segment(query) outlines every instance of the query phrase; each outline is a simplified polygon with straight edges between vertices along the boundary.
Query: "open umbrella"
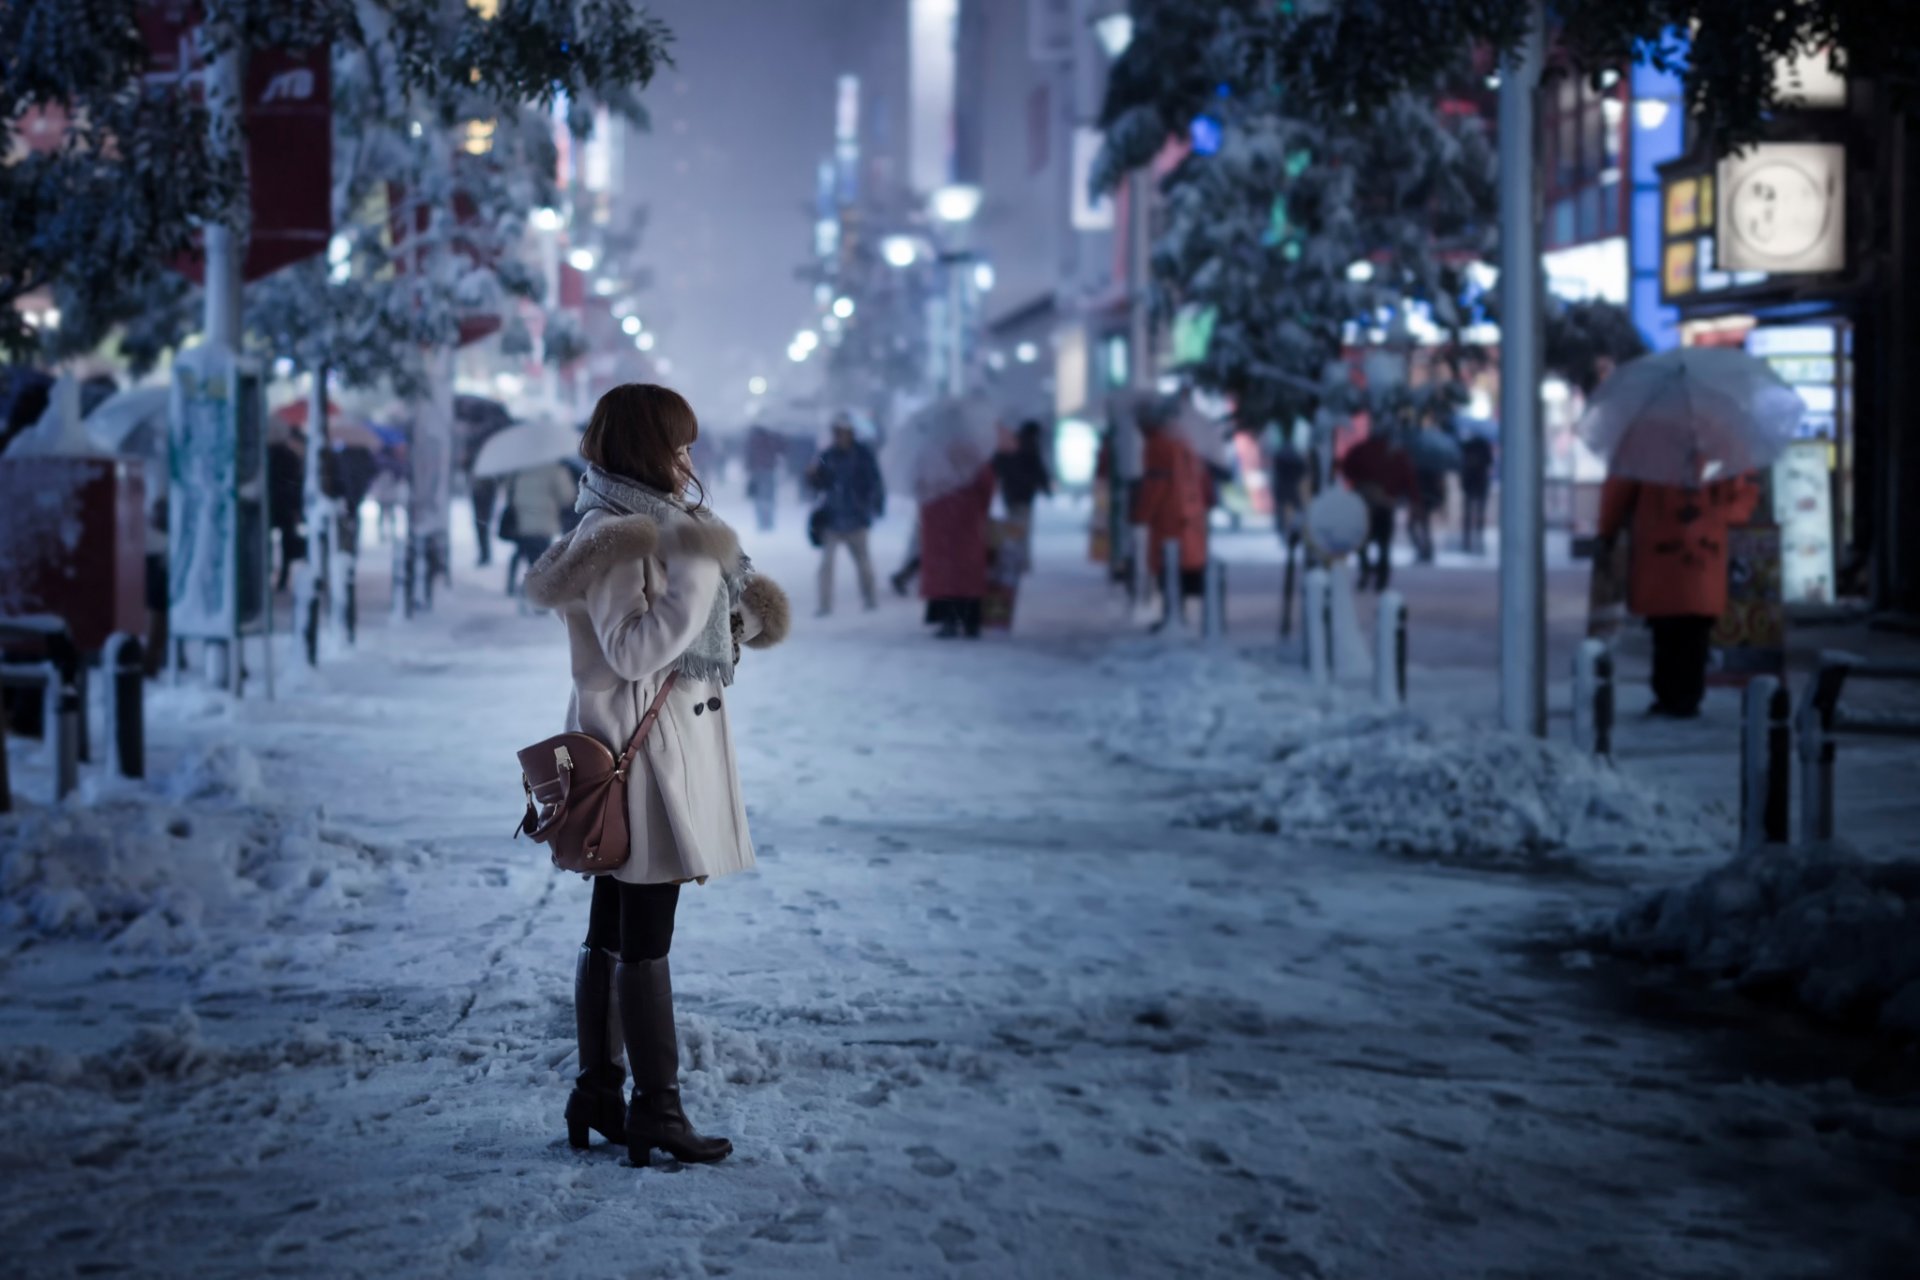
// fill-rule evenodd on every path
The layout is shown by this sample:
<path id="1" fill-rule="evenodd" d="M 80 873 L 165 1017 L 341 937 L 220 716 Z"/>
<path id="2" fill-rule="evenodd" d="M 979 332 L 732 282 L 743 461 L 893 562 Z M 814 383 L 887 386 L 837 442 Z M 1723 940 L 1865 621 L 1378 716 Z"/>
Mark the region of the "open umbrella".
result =
<path id="1" fill-rule="evenodd" d="M 171 391 L 166 385 L 134 388 L 118 392 L 99 404 L 84 420 L 83 425 L 94 442 L 105 450 L 158 462 L 165 460 L 167 453 L 167 418 Z"/>
<path id="2" fill-rule="evenodd" d="M 491 435 L 480 448 L 471 473 L 477 478 L 496 477 L 567 459 L 578 451 L 581 435 L 570 427 L 548 420 L 537 420 L 508 427 Z"/>
<path id="3" fill-rule="evenodd" d="M 1785 451 L 1805 411 L 1804 401 L 1762 361 L 1736 348 L 1686 347 L 1637 358 L 1619 367 L 1596 391 L 1576 429 L 1584 442 L 1608 461 L 1611 474 L 1655 484 L 1687 487 L 1767 468 Z"/>
<path id="4" fill-rule="evenodd" d="M 1461 442 L 1454 436 L 1439 429 L 1423 428 L 1410 432 L 1407 442 L 1407 451 L 1417 468 L 1430 471 L 1457 470 L 1462 460 Z"/>
<path id="5" fill-rule="evenodd" d="M 993 405 L 976 396 L 937 399 L 909 417 L 890 437 L 883 451 L 882 460 L 889 487 L 911 493 L 921 502 L 931 501 L 959 489 L 976 479 L 998 450 L 999 436 Z"/>

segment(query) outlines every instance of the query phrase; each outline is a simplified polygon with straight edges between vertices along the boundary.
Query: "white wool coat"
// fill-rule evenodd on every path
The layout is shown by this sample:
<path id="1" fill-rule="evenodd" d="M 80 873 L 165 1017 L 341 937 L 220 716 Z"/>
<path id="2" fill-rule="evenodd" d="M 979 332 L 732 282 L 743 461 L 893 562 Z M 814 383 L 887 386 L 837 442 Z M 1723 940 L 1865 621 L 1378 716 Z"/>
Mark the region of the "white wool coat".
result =
<path id="1" fill-rule="evenodd" d="M 557 612 L 568 630 L 574 689 L 565 728 L 594 735 L 618 754 L 624 749 L 672 666 L 700 633 L 740 554 L 735 534 L 717 520 L 676 514 L 659 524 L 647 516 L 589 512 L 574 532 L 548 550 L 526 576 L 527 599 Z M 717 681 L 682 677 L 672 690 L 629 775 L 630 859 L 611 875 L 627 883 L 665 883 L 720 876 L 752 868 L 755 862 L 734 753 L 728 691 Z M 787 598 L 771 580 L 750 575 L 739 603 L 739 639 L 750 648 L 767 648 L 785 638 L 791 616 Z"/>

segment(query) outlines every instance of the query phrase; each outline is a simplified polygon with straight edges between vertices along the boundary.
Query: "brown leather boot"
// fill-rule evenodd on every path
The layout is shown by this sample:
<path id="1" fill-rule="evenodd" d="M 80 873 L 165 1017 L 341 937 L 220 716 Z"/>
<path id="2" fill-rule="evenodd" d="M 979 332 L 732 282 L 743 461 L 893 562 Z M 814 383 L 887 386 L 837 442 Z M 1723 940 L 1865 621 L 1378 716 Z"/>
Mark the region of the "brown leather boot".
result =
<path id="1" fill-rule="evenodd" d="M 614 961 L 607 953 L 582 945 L 577 958 L 574 991 L 579 1072 L 565 1109 L 569 1145 L 585 1150 L 590 1144 L 590 1130 L 599 1132 L 610 1143 L 624 1143 L 624 1069 L 611 1056 L 608 1019 Z"/>
<path id="2" fill-rule="evenodd" d="M 678 1088 L 678 1055 L 668 959 L 618 963 L 614 974 L 615 990 L 635 1086 L 625 1119 L 625 1134 L 631 1162 L 646 1167 L 655 1148 L 686 1164 L 720 1161 L 732 1151 L 730 1140 L 697 1134 L 682 1108 Z"/>

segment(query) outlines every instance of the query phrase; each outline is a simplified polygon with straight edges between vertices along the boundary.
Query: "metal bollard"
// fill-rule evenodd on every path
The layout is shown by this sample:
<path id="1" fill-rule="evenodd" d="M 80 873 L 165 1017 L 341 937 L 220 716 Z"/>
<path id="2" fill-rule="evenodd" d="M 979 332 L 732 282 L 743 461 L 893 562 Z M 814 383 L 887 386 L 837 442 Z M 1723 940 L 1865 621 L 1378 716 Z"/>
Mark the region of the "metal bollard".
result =
<path id="1" fill-rule="evenodd" d="M 1330 580 L 1327 570 L 1316 568 L 1304 574 L 1303 593 L 1303 620 L 1306 632 L 1306 663 L 1311 680 L 1316 684 L 1328 684 L 1331 679 L 1331 653 Z"/>
<path id="2" fill-rule="evenodd" d="M 111 681 L 110 726 L 118 769 L 122 776 L 135 779 L 145 778 L 144 721 L 144 646 L 137 636 L 117 634 L 108 640 L 105 658 Z"/>
<path id="3" fill-rule="evenodd" d="M 1210 560 L 1205 571 L 1203 604 L 1202 635 L 1211 640 L 1223 639 L 1226 631 L 1225 614 L 1225 565 L 1217 560 Z"/>
<path id="4" fill-rule="evenodd" d="M 1836 707 L 1850 668 L 1845 664 L 1823 664 L 1814 680 L 1807 685 L 1795 718 L 1794 735 L 1797 741 L 1801 767 L 1800 844 L 1812 844 L 1832 839 L 1835 828 L 1833 784 L 1836 747 L 1833 737 Z"/>
<path id="5" fill-rule="evenodd" d="M 1151 536 L 1147 525 L 1134 525 L 1130 527 L 1132 560 L 1132 595 L 1135 606 L 1143 605 L 1152 597 Z"/>
<path id="6" fill-rule="evenodd" d="M 1615 662 L 1611 647 L 1605 647 L 1595 660 L 1594 711 L 1594 753 L 1610 762 L 1612 753 L 1612 734 L 1614 729 L 1616 713 Z"/>
<path id="7" fill-rule="evenodd" d="M 1406 665 L 1407 648 L 1406 609 L 1404 598 L 1399 592 L 1387 591 L 1379 599 L 1376 631 L 1375 694 L 1379 700 L 1390 705 L 1405 705 L 1407 692 Z"/>
<path id="8" fill-rule="evenodd" d="M 1789 841 L 1791 769 L 1791 702 L 1787 689 L 1783 686 L 1773 694 L 1768 710 L 1769 723 L 1767 756 L 1768 764 L 1767 802 L 1764 814 L 1764 828 L 1768 843 L 1783 844 Z"/>
<path id="9" fill-rule="evenodd" d="M 1749 852 L 1769 843 L 1784 843 L 1787 837 L 1789 761 L 1789 699 L 1779 679 L 1768 675 L 1754 678 L 1744 690 L 1741 749 L 1741 852 Z"/>
<path id="10" fill-rule="evenodd" d="M 1612 652 L 1604 641 L 1590 638 L 1582 642 L 1575 655 L 1573 679 L 1573 732 L 1577 748 L 1610 759 L 1614 706 Z"/>
<path id="11" fill-rule="evenodd" d="M 84 710 L 76 684 L 66 679 L 56 663 L 44 663 L 44 716 L 54 755 L 54 799 L 56 803 L 76 789 L 78 782 L 79 748 L 79 728 Z"/>
<path id="12" fill-rule="evenodd" d="M 1177 628 L 1185 628 L 1185 609 L 1182 587 L 1180 543 L 1174 539 L 1167 539 L 1163 545 L 1163 588 L 1166 612 L 1164 616 L 1169 626 Z"/>

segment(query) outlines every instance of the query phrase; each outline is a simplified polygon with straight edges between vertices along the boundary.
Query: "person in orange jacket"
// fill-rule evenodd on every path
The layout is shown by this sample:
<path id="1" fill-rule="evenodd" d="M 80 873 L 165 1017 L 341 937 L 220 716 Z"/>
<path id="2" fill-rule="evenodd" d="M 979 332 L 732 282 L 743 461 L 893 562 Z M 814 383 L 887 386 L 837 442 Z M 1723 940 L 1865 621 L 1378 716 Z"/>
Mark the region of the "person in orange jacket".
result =
<path id="1" fill-rule="evenodd" d="M 1750 519 L 1760 492 L 1751 478 L 1737 477 L 1691 488 L 1642 482 L 1615 476 L 1603 485 L 1597 534 L 1608 545 L 1624 531 L 1629 534 L 1631 564 L 1628 581 L 1628 609 L 1648 621 L 1653 643 L 1652 688 L 1655 700 L 1649 714 L 1680 718 L 1696 717 L 1704 695 L 1712 629 L 1727 607 L 1729 531 Z"/>
<path id="2" fill-rule="evenodd" d="M 1133 509 L 1133 523 L 1148 526 L 1152 565 L 1157 575 L 1163 572 L 1164 545 L 1171 540 L 1180 544 L 1180 600 L 1165 600 L 1162 620 L 1155 629 L 1165 625 L 1183 605 L 1185 597 L 1202 595 L 1208 554 L 1209 475 L 1205 466 L 1168 418 L 1158 416 L 1143 423 L 1145 432 L 1143 474 L 1136 492 Z"/>

